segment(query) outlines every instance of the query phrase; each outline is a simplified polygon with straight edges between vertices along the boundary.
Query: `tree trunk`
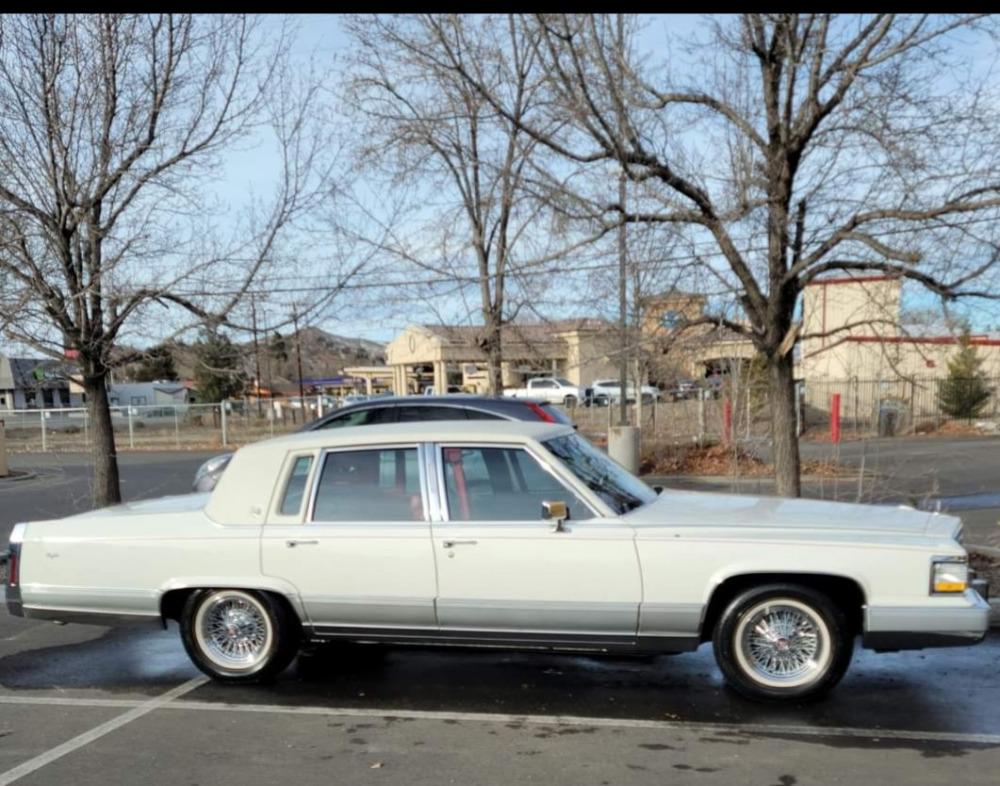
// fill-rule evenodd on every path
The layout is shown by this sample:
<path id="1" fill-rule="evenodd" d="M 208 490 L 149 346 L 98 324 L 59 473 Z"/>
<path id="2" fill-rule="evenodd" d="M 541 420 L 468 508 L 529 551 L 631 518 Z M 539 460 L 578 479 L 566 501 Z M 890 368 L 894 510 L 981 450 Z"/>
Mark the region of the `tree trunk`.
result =
<path id="1" fill-rule="evenodd" d="M 489 392 L 492 395 L 503 395 L 501 326 L 498 319 L 489 319 L 486 324 L 485 349 L 487 360 Z"/>
<path id="2" fill-rule="evenodd" d="M 98 369 L 84 376 L 83 385 L 87 398 L 87 406 L 92 434 L 92 455 L 93 465 L 92 498 L 95 507 L 103 507 L 120 503 L 121 498 L 118 463 L 107 389 L 107 369 Z"/>
<path id="3" fill-rule="evenodd" d="M 783 356 L 774 355 L 768 359 L 768 372 L 770 384 L 770 401 L 772 421 L 773 453 L 773 461 L 775 470 L 776 492 L 779 496 L 792 497 L 800 497 L 800 461 L 795 402 L 794 364 L 792 353 L 788 352 Z"/>

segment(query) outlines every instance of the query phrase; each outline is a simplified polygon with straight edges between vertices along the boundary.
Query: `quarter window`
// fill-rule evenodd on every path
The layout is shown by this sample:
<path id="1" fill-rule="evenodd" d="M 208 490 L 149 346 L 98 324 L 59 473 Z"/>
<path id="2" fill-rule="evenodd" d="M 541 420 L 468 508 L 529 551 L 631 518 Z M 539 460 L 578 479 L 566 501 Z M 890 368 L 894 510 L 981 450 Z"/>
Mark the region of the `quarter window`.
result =
<path id="1" fill-rule="evenodd" d="M 313 456 L 299 456 L 294 462 L 291 473 L 286 484 L 280 508 L 280 514 L 284 516 L 294 516 L 300 513 L 307 483 L 313 460 Z"/>
<path id="2" fill-rule="evenodd" d="M 513 448 L 469 447 L 446 447 L 442 450 L 449 517 L 450 521 L 529 521 L 541 519 L 542 501 L 565 501 L 569 507 L 570 518 L 577 520 L 592 518 L 592 513 L 585 503 L 559 481 L 525 450 Z"/>
<path id="3" fill-rule="evenodd" d="M 424 520 L 416 448 L 387 448 L 382 449 L 330 452 L 325 457 L 317 490 L 313 520 L 319 522 L 414 521 Z"/>

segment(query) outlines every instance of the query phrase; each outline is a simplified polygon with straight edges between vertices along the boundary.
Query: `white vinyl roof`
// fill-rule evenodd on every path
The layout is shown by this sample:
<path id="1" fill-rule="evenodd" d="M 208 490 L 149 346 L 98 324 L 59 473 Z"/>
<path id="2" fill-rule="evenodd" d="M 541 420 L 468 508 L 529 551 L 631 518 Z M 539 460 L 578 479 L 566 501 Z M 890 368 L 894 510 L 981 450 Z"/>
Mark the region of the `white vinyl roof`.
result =
<path id="1" fill-rule="evenodd" d="M 336 428 L 297 433 L 250 444 L 237 450 L 212 493 L 206 508 L 208 516 L 220 524 L 263 524 L 273 496 L 290 454 L 311 452 L 328 448 L 423 442 L 519 443 L 543 441 L 558 436 L 576 433 L 572 425 L 552 424 L 536 421 L 427 421 L 421 422 Z"/>
<path id="2" fill-rule="evenodd" d="M 482 441 L 491 442 L 529 440 L 543 440 L 575 431 L 571 425 L 553 424 L 537 421 L 472 421 L 448 420 L 332 428 L 291 434 L 252 444 L 239 449 L 243 451 L 274 450 L 284 451 L 324 447 L 339 447 L 347 445 L 373 445 L 400 442 L 426 442 L 456 440 Z"/>

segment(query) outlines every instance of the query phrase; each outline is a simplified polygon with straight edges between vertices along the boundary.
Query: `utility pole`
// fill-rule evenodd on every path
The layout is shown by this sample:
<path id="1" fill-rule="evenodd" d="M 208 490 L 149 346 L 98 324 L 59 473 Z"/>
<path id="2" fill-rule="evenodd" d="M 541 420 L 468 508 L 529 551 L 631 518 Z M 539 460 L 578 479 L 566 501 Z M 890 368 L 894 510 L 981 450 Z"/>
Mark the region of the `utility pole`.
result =
<path id="1" fill-rule="evenodd" d="M 626 207 L 626 173 L 622 161 L 618 187 L 618 195 L 621 212 L 621 219 L 618 232 L 619 282 L 619 320 L 620 342 L 619 380 L 620 384 L 619 426 L 628 426 L 627 409 L 627 385 L 629 360 L 627 326 L 627 270 L 626 259 L 627 255 L 625 211 Z M 620 92 L 618 110 L 619 138 L 625 139 L 625 124 L 623 107 L 625 83 L 624 74 L 624 40 L 623 13 L 617 15 L 617 37 L 619 61 Z"/>
<path id="2" fill-rule="evenodd" d="M 255 298 L 254 293 L 251 293 L 250 300 L 251 305 L 252 327 L 255 364 L 255 381 L 257 405 L 258 416 L 262 415 L 260 376 L 260 361 Z"/>
<path id="3" fill-rule="evenodd" d="M 297 306 L 293 302 L 292 311 L 293 321 L 295 333 L 295 341 L 297 368 L 299 383 L 299 394 L 304 406 L 304 387 L 301 354 L 301 346 L 297 310 Z"/>

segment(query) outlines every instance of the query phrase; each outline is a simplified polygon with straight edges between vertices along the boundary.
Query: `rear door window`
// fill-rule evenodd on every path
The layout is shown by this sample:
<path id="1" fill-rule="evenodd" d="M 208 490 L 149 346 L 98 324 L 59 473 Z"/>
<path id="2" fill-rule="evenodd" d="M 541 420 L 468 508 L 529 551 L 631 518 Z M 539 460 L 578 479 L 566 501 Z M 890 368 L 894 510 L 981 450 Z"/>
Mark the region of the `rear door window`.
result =
<path id="1" fill-rule="evenodd" d="M 416 447 L 334 451 L 326 454 L 319 479 L 312 519 L 316 522 L 423 521 L 424 517 Z"/>

